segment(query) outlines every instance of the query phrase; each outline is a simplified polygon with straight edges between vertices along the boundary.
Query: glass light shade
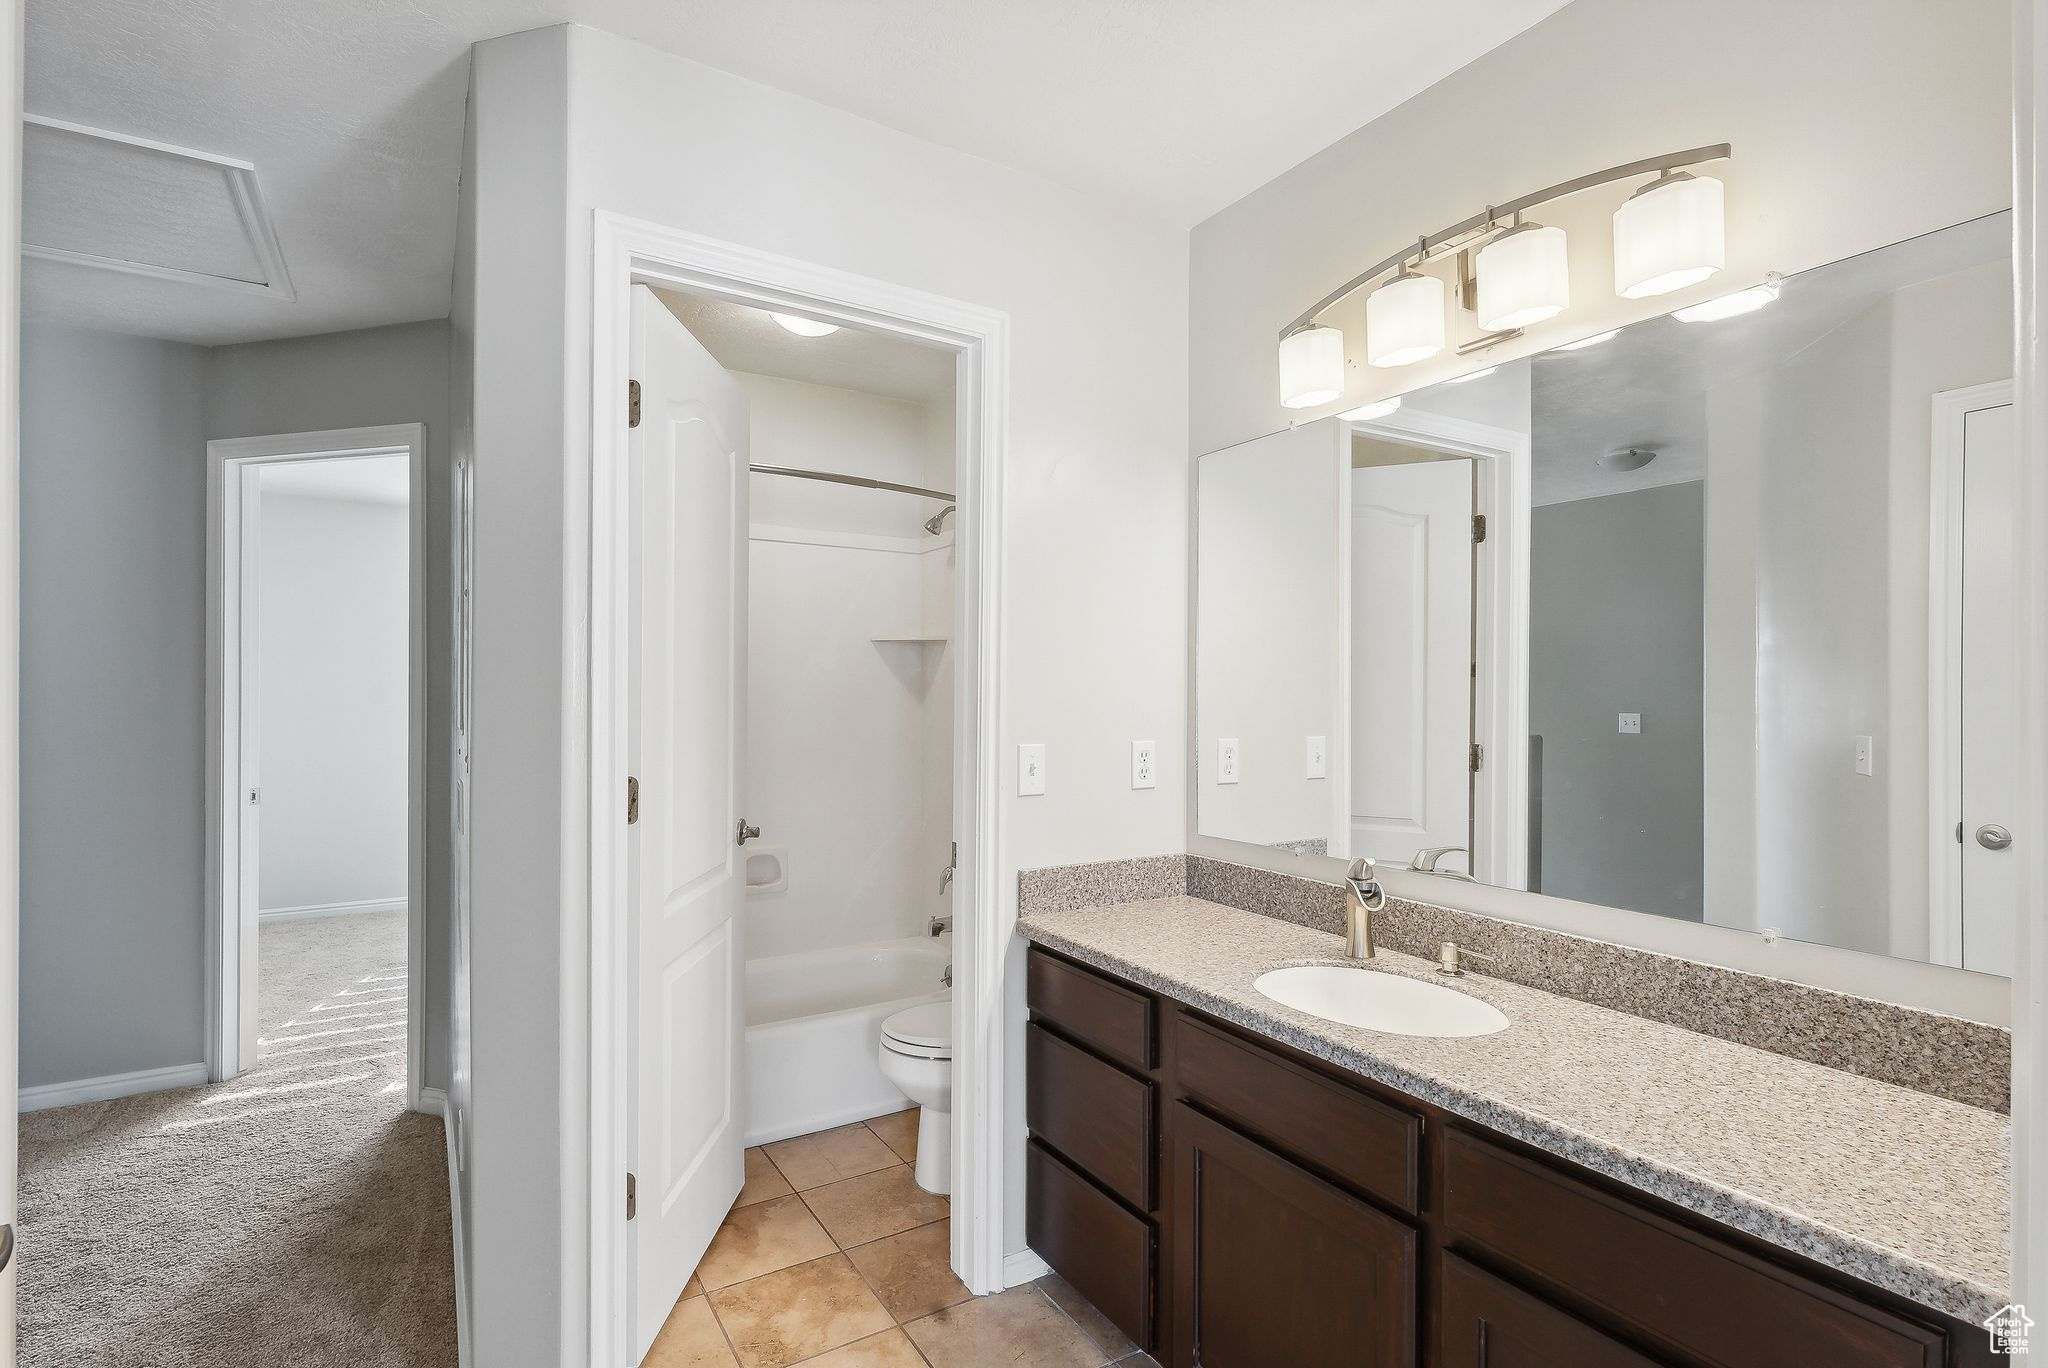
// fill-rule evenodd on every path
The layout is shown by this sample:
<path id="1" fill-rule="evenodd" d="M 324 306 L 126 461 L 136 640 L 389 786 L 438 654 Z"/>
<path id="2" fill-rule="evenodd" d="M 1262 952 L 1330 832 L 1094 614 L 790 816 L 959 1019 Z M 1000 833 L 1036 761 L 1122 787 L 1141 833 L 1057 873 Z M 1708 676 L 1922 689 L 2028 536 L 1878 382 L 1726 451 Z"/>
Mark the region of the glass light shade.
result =
<path id="1" fill-rule="evenodd" d="M 1665 294 L 1704 281 L 1725 266 L 1725 221 L 1723 185 L 1718 179 L 1680 174 L 1651 183 L 1624 203 L 1613 214 L 1615 286 L 1618 295 L 1633 299 Z"/>
<path id="2" fill-rule="evenodd" d="M 1375 367 L 1397 367 L 1424 360 L 1440 352 L 1445 344 L 1446 288 L 1442 279 L 1405 270 L 1370 293 L 1366 301 L 1367 359 Z"/>
<path id="3" fill-rule="evenodd" d="M 1477 258 L 1479 322 L 1485 330 L 1496 332 L 1526 327 L 1561 313 L 1569 301 L 1566 233 L 1558 227 L 1525 224 L 1498 236 L 1480 251 Z"/>
<path id="4" fill-rule="evenodd" d="M 809 338 L 822 337 L 840 330 L 840 325 L 822 322 L 789 314 L 771 311 L 771 318 L 784 329 L 796 335 Z"/>
<path id="5" fill-rule="evenodd" d="M 1279 367 L 1282 405 L 1289 408 L 1314 407 L 1338 398 L 1344 389 L 1344 337 L 1341 330 L 1327 327 L 1311 327 L 1285 337 L 1279 344 Z"/>

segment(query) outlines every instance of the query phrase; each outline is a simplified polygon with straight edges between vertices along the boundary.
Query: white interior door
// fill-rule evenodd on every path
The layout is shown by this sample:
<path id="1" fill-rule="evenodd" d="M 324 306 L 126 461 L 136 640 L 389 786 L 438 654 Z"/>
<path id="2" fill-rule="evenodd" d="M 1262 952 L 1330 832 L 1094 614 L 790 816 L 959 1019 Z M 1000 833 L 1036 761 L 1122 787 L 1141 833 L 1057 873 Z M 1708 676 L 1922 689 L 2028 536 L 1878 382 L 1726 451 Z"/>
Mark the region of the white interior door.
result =
<path id="1" fill-rule="evenodd" d="M 1351 472 L 1351 854 L 1404 863 L 1425 846 L 1469 846 L 1471 815 L 1470 755 L 1472 704 L 1472 472 L 1465 458 L 1359 468 Z M 1444 870 L 1470 871 L 1468 854 L 1445 857 Z"/>
<path id="2" fill-rule="evenodd" d="M 2019 790 L 2017 737 L 2020 729 L 2016 680 L 2014 579 L 2018 571 L 2014 542 L 2016 491 L 2014 410 L 2010 404 L 1971 410 L 1964 419 L 1961 620 L 1962 966 L 2005 976 L 2012 974 L 2019 863 L 2009 849 Z"/>
<path id="3" fill-rule="evenodd" d="M 633 287 L 631 372 L 641 386 L 641 418 L 629 437 L 629 479 L 632 501 L 629 771 L 638 781 L 638 816 L 628 833 L 630 935 L 634 965 L 633 1039 L 635 1216 L 632 1227 L 637 1357 L 645 1354 L 742 1186 L 741 1005 L 743 861 L 736 839 L 744 713 L 748 410 L 740 388 L 646 287 Z"/>

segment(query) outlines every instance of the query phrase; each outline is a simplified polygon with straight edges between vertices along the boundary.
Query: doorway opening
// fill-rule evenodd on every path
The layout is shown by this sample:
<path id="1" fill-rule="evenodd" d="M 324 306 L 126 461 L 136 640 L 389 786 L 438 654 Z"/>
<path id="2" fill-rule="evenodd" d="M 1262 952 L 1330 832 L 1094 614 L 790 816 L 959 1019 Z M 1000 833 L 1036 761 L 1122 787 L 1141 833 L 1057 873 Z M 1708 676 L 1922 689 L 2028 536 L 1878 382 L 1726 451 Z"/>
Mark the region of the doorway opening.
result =
<path id="1" fill-rule="evenodd" d="M 422 1042 L 423 681 L 420 490 L 424 429 L 418 424 L 209 442 L 208 760 L 209 1076 L 224 1082 L 292 1053 L 306 1066 L 348 1062 L 348 1069 L 321 1071 L 392 1095 L 393 1109 L 420 1110 Z"/>
<path id="2" fill-rule="evenodd" d="M 635 1363 L 662 1325 L 742 1187 L 745 1144 L 808 1134 L 921 1105 L 929 1161 L 905 1166 L 905 1181 L 949 1188 L 949 1263 L 974 1292 L 1002 1288 L 1004 935 L 995 875 L 997 509 L 1006 323 L 1000 314 L 716 242 L 598 216 L 594 391 L 628 400 L 593 405 L 591 727 L 591 1269 L 593 1362 Z M 921 1095 L 883 1056 L 887 1022 L 910 1007 L 951 1036 L 948 1097 Z M 745 350 L 744 321 L 754 342 L 803 337 L 858 344 L 866 365 L 893 355 L 877 374 L 778 374 Z M 862 1000 L 783 1002 L 775 988 L 795 981 Z M 898 363 L 917 369 L 923 394 L 876 392 Z M 688 979 L 716 1009 L 682 1014 L 676 989 Z M 929 1074 L 931 1045 L 906 1038 L 904 1057 Z M 756 487 L 773 525 L 748 511 Z M 745 592 L 757 562 L 765 598 Z"/>

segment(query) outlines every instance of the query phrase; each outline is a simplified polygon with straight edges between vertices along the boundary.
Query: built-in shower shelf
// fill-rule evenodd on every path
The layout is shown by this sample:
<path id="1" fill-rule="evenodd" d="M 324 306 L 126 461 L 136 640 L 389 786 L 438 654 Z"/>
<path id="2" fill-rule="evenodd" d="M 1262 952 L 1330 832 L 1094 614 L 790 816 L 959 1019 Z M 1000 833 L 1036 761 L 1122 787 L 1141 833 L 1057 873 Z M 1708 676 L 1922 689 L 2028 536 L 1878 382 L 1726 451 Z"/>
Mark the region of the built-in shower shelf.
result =
<path id="1" fill-rule="evenodd" d="M 923 645 L 944 644 L 949 641 L 949 636 L 944 634 L 904 634 L 902 635 L 879 635 L 871 637 L 872 642 L 878 644 L 919 644 Z"/>

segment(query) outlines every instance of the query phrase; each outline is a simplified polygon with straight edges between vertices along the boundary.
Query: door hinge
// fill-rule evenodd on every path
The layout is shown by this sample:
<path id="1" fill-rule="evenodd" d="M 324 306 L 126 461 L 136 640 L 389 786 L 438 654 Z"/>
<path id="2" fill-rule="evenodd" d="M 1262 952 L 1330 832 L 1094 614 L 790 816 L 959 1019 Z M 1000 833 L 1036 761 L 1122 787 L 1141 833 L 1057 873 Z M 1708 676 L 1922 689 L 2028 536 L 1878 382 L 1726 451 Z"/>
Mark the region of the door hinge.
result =
<path id="1" fill-rule="evenodd" d="M 637 1216 L 637 1176 L 629 1171 L 626 1176 L 626 1220 L 631 1221 Z"/>
<path id="2" fill-rule="evenodd" d="M 1475 742 L 1470 745 L 1469 756 L 1469 771 L 1475 774 L 1481 771 L 1483 763 L 1483 745 Z"/>
<path id="3" fill-rule="evenodd" d="M 637 777 L 629 776 L 627 782 L 626 821 L 629 826 L 637 823 L 639 814 L 640 786 Z"/>
<path id="4" fill-rule="evenodd" d="M 1485 543 L 1487 532 L 1487 519 L 1485 514 L 1475 514 L 1472 518 L 1472 540 L 1475 545 Z"/>
<path id="5" fill-rule="evenodd" d="M 260 800 L 260 789 L 251 787 L 248 791 L 248 801 L 251 806 L 258 805 Z M 1960 838 L 1960 824 L 1959 826 L 1959 840 Z"/>
<path id="6" fill-rule="evenodd" d="M 641 384 L 636 380 L 629 380 L 628 407 L 628 427 L 633 428 L 639 426 L 641 419 Z"/>

